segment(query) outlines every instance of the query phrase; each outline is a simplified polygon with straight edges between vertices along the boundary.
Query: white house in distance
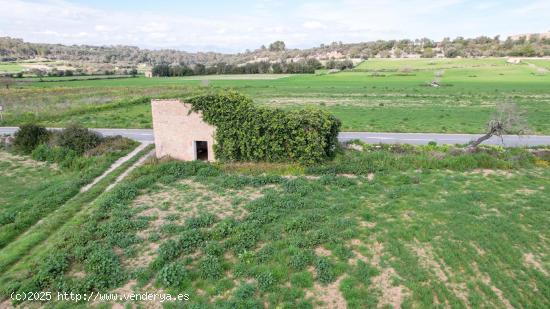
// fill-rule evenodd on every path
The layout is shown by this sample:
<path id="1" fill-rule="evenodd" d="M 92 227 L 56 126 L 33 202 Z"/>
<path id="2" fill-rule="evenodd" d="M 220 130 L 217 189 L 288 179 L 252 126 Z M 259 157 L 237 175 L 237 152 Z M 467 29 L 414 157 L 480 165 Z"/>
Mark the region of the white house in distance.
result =
<path id="1" fill-rule="evenodd" d="M 198 160 L 211 161 L 215 161 L 213 149 L 215 127 L 205 122 L 204 121 L 200 112 L 191 111 L 192 106 L 177 99 L 172 99 L 168 100 L 151 100 L 153 125 L 156 153 L 157 159 L 168 156 L 172 158 L 187 161 Z"/>

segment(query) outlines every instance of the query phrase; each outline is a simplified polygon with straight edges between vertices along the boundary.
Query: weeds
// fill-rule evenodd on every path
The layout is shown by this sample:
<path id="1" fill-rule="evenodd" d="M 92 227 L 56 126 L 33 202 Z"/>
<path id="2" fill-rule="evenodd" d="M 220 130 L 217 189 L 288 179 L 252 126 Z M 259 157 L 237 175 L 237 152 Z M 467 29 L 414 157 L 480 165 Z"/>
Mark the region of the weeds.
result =
<path id="1" fill-rule="evenodd" d="M 493 175 L 484 175 L 475 171 L 460 172 L 433 167 L 426 172 L 415 170 L 425 152 L 432 150 L 454 156 L 436 144 L 425 149 L 400 147 L 368 150 L 390 156 L 410 156 L 410 160 L 402 171 L 395 171 L 399 163 L 393 161 L 371 182 L 362 177 L 351 178 L 330 173 L 317 177 L 284 178 L 279 176 L 227 174 L 222 167 L 198 162 L 165 162 L 142 167 L 125 182 L 98 200 L 86 223 L 57 248 L 63 256 L 36 260 L 35 268 L 17 273 L 20 285 L 2 285 L 3 295 L 38 287 L 50 290 L 112 290 L 124 282 L 107 282 L 101 275 L 109 271 L 123 279 L 137 279 L 141 287 L 155 281 L 157 287 L 175 292 L 192 292 L 191 306 L 246 308 L 262 307 L 266 304 L 290 308 L 311 307 L 318 303 L 316 289 L 329 288 L 351 308 L 382 307 L 387 301 L 381 289 L 408 291 L 399 301 L 402 306 L 437 307 L 434 300 L 454 306 L 477 305 L 497 306 L 501 304 L 492 287 L 498 287 L 514 305 L 544 307 L 549 301 L 543 294 L 520 286 L 535 284 L 540 292 L 547 287 L 543 277 L 521 263 L 521 251 L 544 251 L 537 243 L 545 243 L 547 219 L 541 215 L 548 198 L 545 186 L 548 170 L 541 168 L 519 168 L 526 162 L 518 162 L 511 171 L 490 170 Z M 242 203 L 247 212 L 241 217 L 217 218 L 215 211 L 187 217 L 185 211 L 178 212 L 170 222 L 170 233 L 160 233 L 167 228 L 151 226 L 151 219 L 139 216 L 134 207 L 141 210 L 162 205 L 135 204 L 138 196 L 171 188 L 180 188 L 182 197 L 171 197 L 170 206 L 159 210 L 168 214 L 192 192 L 181 185 L 180 179 L 204 185 L 204 189 L 223 195 L 237 194 L 249 188 L 261 188 L 263 194 Z M 144 230 L 151 232 L 146 240 L 161 244 L 153 253 L 149 264 L 140 267 L 124 266 L 124 261 L 133 258 L 142 246 L 135 234 Z M 525 161 L 524 150 L 492 150 L 483 152 L 483 156 L 507 161 L 514 155 Z M 424 269 L 423 259 L 432 259 L 444 270 L 447 281 L 439 279 L 430 269 Z M 469 283 L 466 300 L 457 298 L 450 282 Z M 68 278 L 67 273 L 76 264 L 82 264 L 86 273 L 83 278 Z M 481 272 L 491 277 L 490 285 L 470 276 L 477 276 L 471 267 L 474 262 Z M 410 246 L 429 246 L 434 248 L 421 259 Z M 468 169 L 480 163 L 475 159 Z M 319 246 L 331 252 L 318 252 Z M 38 269 L 44 269 L 41 276 L 36 275 Z M 520 200 L 508 194 L 522 195 Z"/>

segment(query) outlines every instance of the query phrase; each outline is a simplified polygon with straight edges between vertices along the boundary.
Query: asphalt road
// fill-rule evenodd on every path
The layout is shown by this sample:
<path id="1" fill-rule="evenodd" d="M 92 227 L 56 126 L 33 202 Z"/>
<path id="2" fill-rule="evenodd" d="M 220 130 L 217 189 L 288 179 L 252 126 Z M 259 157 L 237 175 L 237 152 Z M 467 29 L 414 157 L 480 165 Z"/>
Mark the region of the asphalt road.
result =
<path id="1" fill-rule="evenodd" d="M 480 136 L 475 134 L 450 134 L 428 133 L 386 133 L 364 132 L 341 132 L 338 139 L 342 142 L 357 139 L 369 143 L 402 144 L 413 144 L 417 145 L 426 144 L 431 141 L 435 141 L 439 144 L 465 144 Z M 494 137 L 484 142 L 484 144 L 501 145 L 509 147 L 516 146 L 527 146 L 550 145 L 550 136 L 532 135 L 521 136 L 507 135 L 502 138 Z M 121 135 L 141 142 L 154 142 L 153 131 L 150 129 L 93 129 L 105 136 Z M 17 127 L 0 127 L 0 135 L 5 134 L 13 134 L 17 129 Z"/>

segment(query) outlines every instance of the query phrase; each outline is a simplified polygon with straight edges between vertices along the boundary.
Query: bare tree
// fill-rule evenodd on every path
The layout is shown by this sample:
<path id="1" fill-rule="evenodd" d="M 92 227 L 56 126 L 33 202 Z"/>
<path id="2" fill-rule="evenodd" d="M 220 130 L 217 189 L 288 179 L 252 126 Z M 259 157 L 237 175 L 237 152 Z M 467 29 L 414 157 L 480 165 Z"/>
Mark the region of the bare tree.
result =
<path id="1" fill-rule="evenodd" d="M 523 113 L 519 109 L 515 103 L 509 102 L 497 104 L 495 112 L 487 124 L 487 130 L 486 134 L 471 142 L 468 146 L 468 150 L 475 150 L 479 144 L 486 140 L 490 139 L 493 136 L 499 136 L 502 140 L 502 135 L 508 134 L 517 135 L 522 135 L 528 133 L 528 127 L 526 119 Z"/>

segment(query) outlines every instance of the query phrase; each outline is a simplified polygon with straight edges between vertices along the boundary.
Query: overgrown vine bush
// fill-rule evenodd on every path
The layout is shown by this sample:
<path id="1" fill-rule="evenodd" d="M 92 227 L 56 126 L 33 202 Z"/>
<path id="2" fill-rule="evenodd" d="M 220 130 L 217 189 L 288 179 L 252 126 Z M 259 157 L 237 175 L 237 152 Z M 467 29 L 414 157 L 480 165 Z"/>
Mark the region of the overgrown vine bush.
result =
<path id="1" fill-rule="evenodd" d="M 223 161 L 257 161 L 280 162 L 295 161 L 306 164 L 313 164 L 333 157 L 337 147 L 337 137 L 341 124 L 339 120 L 329 113 L 321 110 L 311 109 L 295 111 L 284 111 L 280 109 L 261 107 L 254 104 L 250 98 L 233 91 L 222 93 L 203 95 L 191 98 L 185 101 L 193 106 L 193 110 L 202 112 L 204 120 L 217 128 L 215 137 L 216 141 L 214 148 L 217 159 Z"/>

